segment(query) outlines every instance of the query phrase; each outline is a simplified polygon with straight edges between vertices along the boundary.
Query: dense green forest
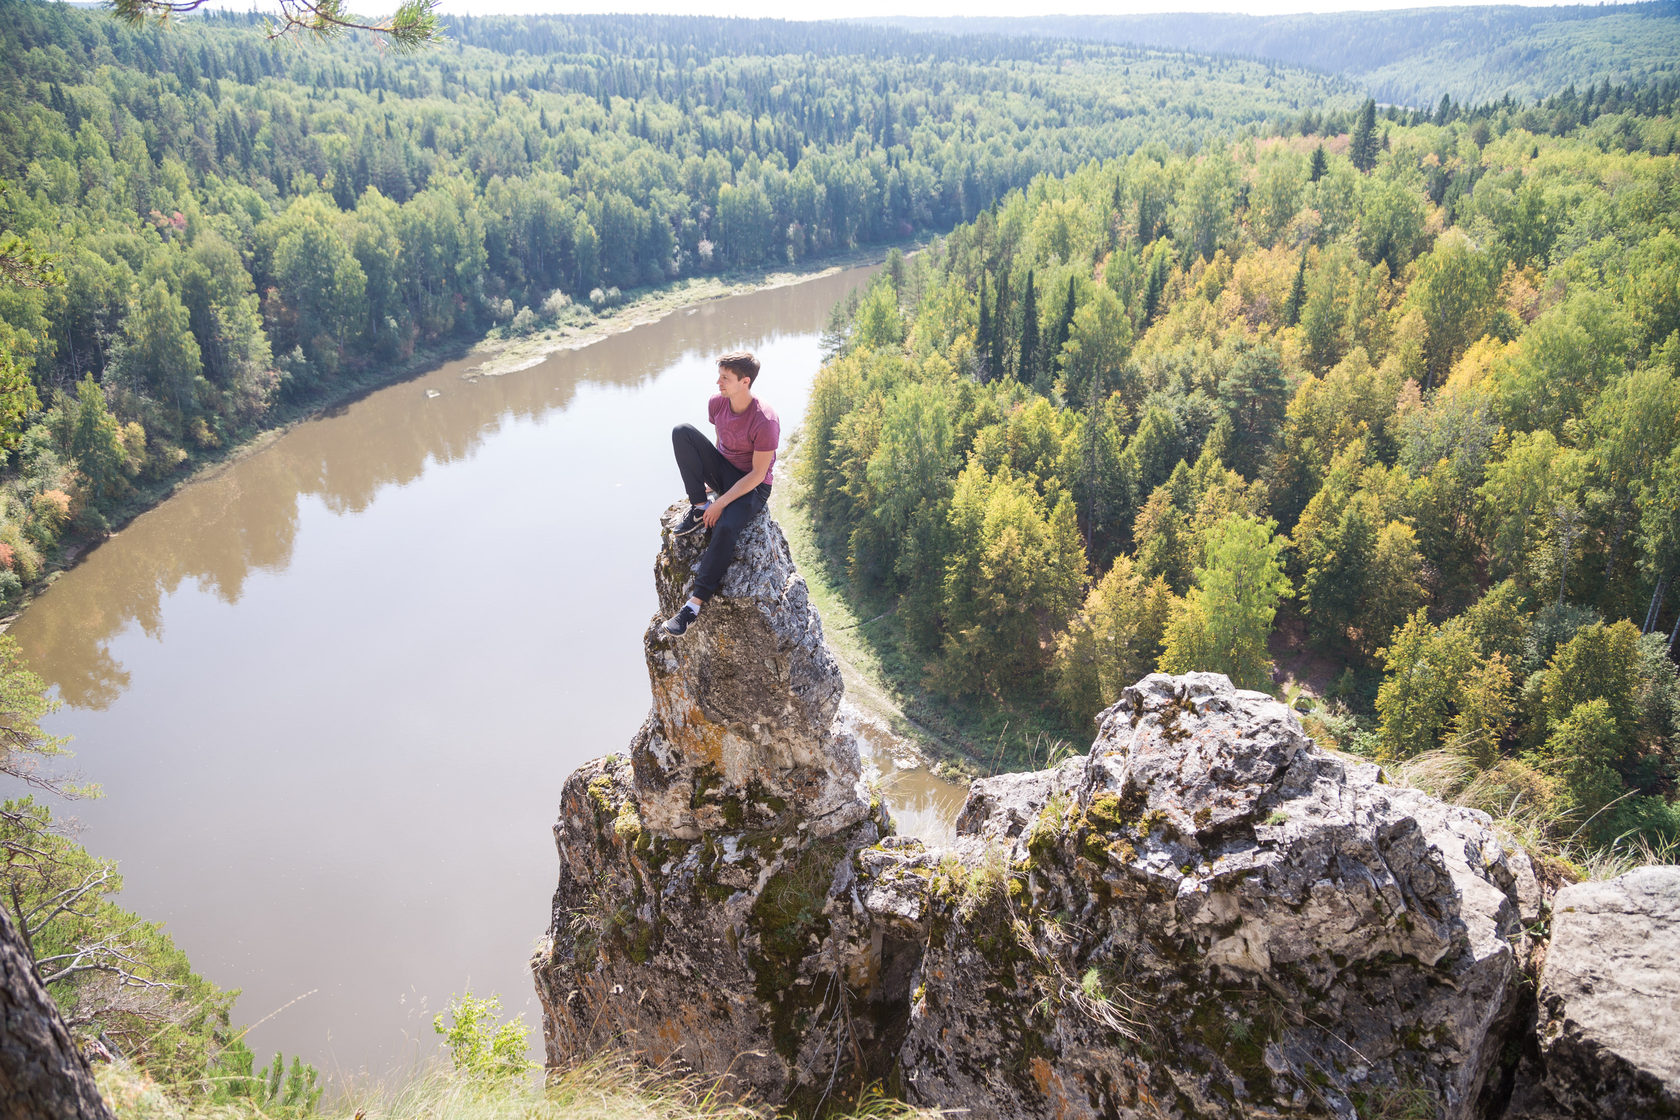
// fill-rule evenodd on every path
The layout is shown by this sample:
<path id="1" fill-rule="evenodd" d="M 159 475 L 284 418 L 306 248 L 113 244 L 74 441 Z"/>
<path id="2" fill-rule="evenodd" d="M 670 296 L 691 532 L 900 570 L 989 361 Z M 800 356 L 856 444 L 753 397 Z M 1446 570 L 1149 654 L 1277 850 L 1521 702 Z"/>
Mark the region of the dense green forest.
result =
<path id="1" fill-rule="evenodd" d="M 1209 12 L 1126 16 L 898 17 L 871 21 L 909 29 L 1009 35 L 1044 35 L 1261 58 L 1340 75 L 1385 104 L 1429 108 L 1444 95 L 1473 105 L 1508 98 L 1541 99 L 1569 86 L 1649 85 L 1680 74 L 1680 3 L 1662 0 L 1635 4 L 1548 6 L 1487 5 L 1360 12 L 1324 12 L 1261 16 Z"/>
<path id="2" fill-rule="evenodd" d="M 846 26 L 656 17 L 456 19 L 439 48 L 402 56 L 347 38 L 326 52 L 266 39 L 255 17 L 219 15 L 133 29 L 92 11 L 28 0 L 2 0 L 0 139 L 0 229 L 51 260 L 62 282 L 0 290 L 0 447 L 9 453 L 0 530 L 0 600 L 17 598 L 66 532 L 93 536 L 137 486 L 157 485 L 271 415 L 418 362 L 440 342 L 583 320 L 638 287 L 734 269 L 789 265 L 862 244 L 891 242 L 972 218 L 1010 188 L 1154 138 L 1191 148 L 1242 123 L 1262 125 L 1338 100 L 1333 82 L 1265 65 L 1104 46 L 952 39 Z"/>
<path id="3" fill-rule="evenodd" d="M 1311 720 L 1320 738 L 1395 764 L 1424 758 L 1452 794 L 1496 810 L 1520 801 L 1551 831 L 1607 843 L 1631 831 L 1658 838 L 1679 832 L 1680 694 L 1672 661 L 1680 564 L 1680 173 L 1671 91 L 1653 116 L 1622 90 L 1622 110 L 1551 134 L 1566 100 L 1519 111 L 1501 107 L 1442 124 L 1384 125 L 1369 102 L 1351 134 L 1246 138 L 1190 158 L 1157 146 L 1033 183 L 904 268 L 889 270 L 850 311 L 840 352 L 816 383 L 799 467 L 816 527 L 870 609 L 891 612 L 875 631 L 921 687 L 975 708 L 1040 713 L 1076 744 L 1122 687 L 1152 669 L 1224 671 L 1242 686 L 1274 692 L 1273 658 L 1327 698 Z"/>

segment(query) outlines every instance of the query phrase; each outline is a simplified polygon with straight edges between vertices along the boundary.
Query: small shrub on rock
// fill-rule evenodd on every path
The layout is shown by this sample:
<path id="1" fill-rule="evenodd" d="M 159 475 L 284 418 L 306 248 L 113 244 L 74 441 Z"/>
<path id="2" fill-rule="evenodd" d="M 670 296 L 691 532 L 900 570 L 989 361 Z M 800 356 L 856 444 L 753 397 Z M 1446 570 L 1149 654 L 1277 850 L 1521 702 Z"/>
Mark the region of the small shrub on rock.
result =
<path id="1" fill-rule="evenodd" d="M 534 1067 L 527 1055 L 527 1030 L 518 1017 L 506 1023 L 498 1023 L 502 1011 L 499 998 L 477 999 L 469 992 L 450 1002 L 446 1013 L 452 1022 L 445 1027 L 445 1013 L 434 1017 L 434 1030 L 446 1040 L 450 1048 L 453 1066 L 457 1074 L 486 1080 L 520 1077 Z"/>

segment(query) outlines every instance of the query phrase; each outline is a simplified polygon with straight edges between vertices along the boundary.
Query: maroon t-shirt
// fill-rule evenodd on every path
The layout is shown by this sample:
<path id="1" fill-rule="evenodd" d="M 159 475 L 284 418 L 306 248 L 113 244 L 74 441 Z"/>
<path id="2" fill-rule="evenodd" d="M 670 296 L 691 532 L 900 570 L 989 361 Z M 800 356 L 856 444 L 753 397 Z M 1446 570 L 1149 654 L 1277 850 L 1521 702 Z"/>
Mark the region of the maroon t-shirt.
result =
<path id="1" fill-rule="evenodd" d="M 751 473 L 754 451 L 768 451 L 772 453 L 771 469 L 767 470 L 763 483 L 770 484 L 773 480 L 774 454 L 779 446 L 779 420 L 774 410 L 754 397 L 745 411 L 735 414 L 726 396 L 719 394 L 712 397 L 708 404 L 709 417 L 717 431 L 717 446 L 727 460 L 744 472 Z"/>

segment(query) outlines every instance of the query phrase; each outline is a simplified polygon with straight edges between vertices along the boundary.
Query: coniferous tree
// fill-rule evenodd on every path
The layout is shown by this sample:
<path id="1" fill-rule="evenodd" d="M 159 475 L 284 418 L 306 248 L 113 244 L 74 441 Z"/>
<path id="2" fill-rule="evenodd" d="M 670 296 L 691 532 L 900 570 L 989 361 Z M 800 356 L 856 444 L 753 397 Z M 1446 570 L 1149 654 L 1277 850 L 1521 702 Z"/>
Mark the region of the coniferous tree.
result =
<path id="1" fill-rule="evenodd" d="M 993 378 L 1004 376 L 1007 353 L 1006 339 L 1008 279 L 1007 272 L 1000 269 L 998 277 L 996 299 L 992 321 L 990 363 Z"/>
<path id="2" fill-rule="evenodd" d="M 1159 310 L 1170 266 L 1167 253 L 1157 250 L 1152 257 L 1143 299 L 1143 325 L 1147 326 L 1153 321 Z"/>
<path id="3" fill-rule="evenodd" d="M 1292 327 L 1298 325 L 1301 311 L 1305 301 L 1307 288 L 1306 281 L 1307 255 L 1303 250 L 1300 260 L 1296 276 L 1284 308 L 1284 325 Z"/>
<path id="4" fill-rule="evenodd" d="M 1020 349 L 1017 367 L 1017 379 L 1023 383 L 1031 385 L 1038 374 L 1039 360 L 1039 328 L 1036 301 L 1034 272 L 1029 269 L 1022 304 L 1022 318 L 1020 332 Z"/>
<path id="5" fill-rule="evenodd" d="M 1327 170 L 1327 157 L 1324 146 L 1321 142 L 1315 149 L 1311 157 L 1309 169 L 1309 181 L 1315 184 L 1323 177 Z"/>
<path id="6" fill-rule="evenodd" d="M 278 34 L 308 35 L 323 38 L 356 30 L 369 31 L 386 38 L 401 51 L 436 43 L 441 35 L 435 0 L 405 0 L 385 21 L 369 22 L 347 11 L 340 0 L 280 0 Z M 113 0 L 111 7 L 116 17 L 126 23 L 138 26 L 197 8 L 200 4 L 187 0 Z M 197 85 L 197 76 L 191 72 L 191 62 L 188 58 L 182 74 L 183 84 L 189 87 Z"/>
<path id="7" fill-rule="evenodd" d="M 1356 169 L 1362 172 L 1368 172 L 1374 167 L 1379 143 L 1375 130 L 1376 114 L 1375 100 L 1369 97 L 1362 108 L 1351 138 L 1349 154 Z"/>
<path id="8" fill-rule="evenodd" d="M 1053 374 L 1062 357 L 1063 349 L 1068 340 L 1077 305 L 1076 277 L 1070 274 L 1064 307 L 1057 321 L 1056 327 L 1045 355 L 1044 365 Z"/>
<path id="9" fill-rule="evenodd" d="M 993 349 L 992 334 L 986 275 L 982 269 L 978 297 L 978 322 L 975 352 L 982 364 L 981 381 L 988 381 L 993 377 L 995 368 L 990 360 Z"/>

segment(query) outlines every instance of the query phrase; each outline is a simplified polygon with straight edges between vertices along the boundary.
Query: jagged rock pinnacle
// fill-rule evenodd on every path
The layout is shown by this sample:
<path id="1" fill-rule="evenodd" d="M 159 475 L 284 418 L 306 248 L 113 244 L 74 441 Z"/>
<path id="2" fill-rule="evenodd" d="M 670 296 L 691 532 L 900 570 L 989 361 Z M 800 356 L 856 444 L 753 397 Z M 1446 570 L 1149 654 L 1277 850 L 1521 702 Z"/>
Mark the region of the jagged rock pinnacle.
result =
<path id="1" fill-rule="evenodd" d="M 814 835 L 831 834 L 858 822 L 869 812 L 855 740 L 833 726 L 843 692 L 840 670 L 823 639 L 822 628 L 778 524 L 765 513 L 745 528 L 720 590 L 687 634 L 672 638 L 659 623 L 681 605 L 705 543 L 703 532 L 677 538 L 671 532 L 686 504 L 667 510 L 654 575 L 660 606 L 643 639 L 653 698 L 652 709 L 630 748 L 643 825 L 661 835 L 692 839 L 708 831 L 772 828 L 790 818 Z"/>
<path id="2" fill-rule="evenodd" d="M 626 1046 L 651 1063 L 703 1071 L 729 1090 L 781 1102 L 818 1098 L 835 1085 L 828 1072 L 844 1061 L 850 1071 L 839 1090 L 886 1077 L 897 1039 L 861 1039 L 889 1008 L 902 1008 L 909 967 L 898 969 L 892 990 L 867 980 L 898 950 L 858 926 L 847 903 L 858 851 L 876 843 L 891 826 L 863 787 L 856 738 L 837 716 L 843 690 L 840 674 L 778 525 L 766 514 L 745 528 L 721 587 L 684 636 L 672 638 L 659 624 L 684 601 L 704 536 L 672 536 L 680 506 L 667 511 L 654 577 L 660 605 L 643 638 L 654 702 L 629 751 L 580 766 L 566 783 L 554 834 L 561 867 L 548 936 L 533 962 L 549 1066 L 558 1067 L 610 1045 Z M 836 998 L 848 1004 L 848 1036 L 812 1028 Z"/>

